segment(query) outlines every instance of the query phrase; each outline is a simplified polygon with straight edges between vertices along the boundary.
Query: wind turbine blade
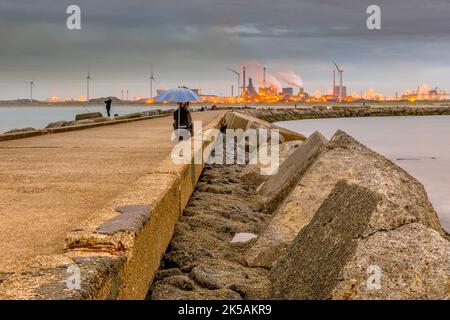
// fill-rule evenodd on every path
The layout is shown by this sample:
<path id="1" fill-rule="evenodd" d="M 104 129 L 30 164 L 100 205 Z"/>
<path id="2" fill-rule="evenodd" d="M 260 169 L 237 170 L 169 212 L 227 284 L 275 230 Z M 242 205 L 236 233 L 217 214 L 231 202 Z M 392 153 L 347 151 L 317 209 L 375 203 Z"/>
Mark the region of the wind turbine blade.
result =
<path id="1" fill-rule="evenodd" d="M 238 71 L 237 73 L 237 71 L 232 69 L 233 68 L 226 67 L 226 69 L 236 74 L 236 75 L 240 75 Z"/>
<path id="2" fill-rule="evenodd" d="M 334 60 L 333 62 L 336 67 L 338 71 L 339 69 L 339 68 L 336 62 Z"/>
<path id="3" fill-rule="evenodd" d="M 334 60 L 333 62 L 336 67 L 338 71 L 339 72 L 343 72 L 344 70 L 338 66 L 336 62 Z"/>

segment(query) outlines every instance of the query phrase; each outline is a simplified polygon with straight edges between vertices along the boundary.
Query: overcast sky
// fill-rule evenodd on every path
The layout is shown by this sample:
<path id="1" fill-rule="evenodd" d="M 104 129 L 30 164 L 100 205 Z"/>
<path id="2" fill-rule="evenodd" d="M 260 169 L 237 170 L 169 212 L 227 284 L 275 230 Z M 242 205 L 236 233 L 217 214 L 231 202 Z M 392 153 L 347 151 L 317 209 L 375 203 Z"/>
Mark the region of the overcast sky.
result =
<path id="1" fill-rule="evenodd" d="M 332 61 L 335 60 L 345 68 L 344 81 L 350 93 L 373 88 L 389 96 L 424 83 L 450 91 L 450 2 L 446 0 L 275 0 L 88 0 L 84 1 L 48 0 L 0 0 L 0 100 L 28 97 L 27 81 L 34 77 L 36 98 L 43 99 L 52 95 L 69 98 L 85 95 L 85 76 L 89 69 L 92 77 L 92 96 L 120 95 L 121 89 L 129 90 L 129 96 L 149 96 L 149 67 L 153 63 L 156 77 L 155 89 L 186 85 L 193 88 L 201 88 L 203 93 L 229 95 L 231 85 L 236 84 L 236 77 L 225 69 L 226 65 L 238 69 L 244 64 L 249 66 L 249 75 L 259 80 L 261 72 L 256 66 L 265 65 L 272 74 L 292 69 L 302 77 L 307 92 L 326 91 L 331 88 Z M 67 30 L 66 25 L 66 7 L 74 3 L 81 7 L 82 30 Z M 382 12 L 382 30 L 370 31 L 366 26 L 368 4 L 380 5 Z"/>

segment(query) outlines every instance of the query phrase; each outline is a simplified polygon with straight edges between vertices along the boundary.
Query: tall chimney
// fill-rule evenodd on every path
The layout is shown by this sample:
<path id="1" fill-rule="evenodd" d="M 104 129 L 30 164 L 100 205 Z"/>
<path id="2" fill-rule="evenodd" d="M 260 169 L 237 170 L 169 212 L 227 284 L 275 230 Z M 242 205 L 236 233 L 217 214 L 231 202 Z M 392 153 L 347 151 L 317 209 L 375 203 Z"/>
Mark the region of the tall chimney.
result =
<path id="1" fill-rule="evenodd" d="M 244 65 L 243 70 L 243 80 L 242 95 L 244 98 L 246 95 L 246 68 Z"/>

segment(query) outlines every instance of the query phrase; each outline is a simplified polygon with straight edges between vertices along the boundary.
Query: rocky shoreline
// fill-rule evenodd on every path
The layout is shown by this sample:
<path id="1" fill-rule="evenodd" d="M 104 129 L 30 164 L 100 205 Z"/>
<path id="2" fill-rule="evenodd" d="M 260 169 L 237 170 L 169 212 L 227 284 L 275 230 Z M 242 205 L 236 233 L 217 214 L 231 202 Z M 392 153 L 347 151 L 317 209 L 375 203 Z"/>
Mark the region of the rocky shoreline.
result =
<path id="1" fill-rule="evenodd" d="M 273 108 L 263 109 L 245 109 L 238 111 L 243 114 L 250 115 L 268 122 L 310 119 L 331 118 L 356 117 L 372 117 L 395 116 L 420 116 L 443 115 L 450 115 L 450 106 L 404 106 L 400 107 L 384 106 L 379 106 L 373 107 L 367 106 L 363 107 L 345 106 L 316 106 L 309 108 L 302 107 L 293 109 L 277 109 Z"/>

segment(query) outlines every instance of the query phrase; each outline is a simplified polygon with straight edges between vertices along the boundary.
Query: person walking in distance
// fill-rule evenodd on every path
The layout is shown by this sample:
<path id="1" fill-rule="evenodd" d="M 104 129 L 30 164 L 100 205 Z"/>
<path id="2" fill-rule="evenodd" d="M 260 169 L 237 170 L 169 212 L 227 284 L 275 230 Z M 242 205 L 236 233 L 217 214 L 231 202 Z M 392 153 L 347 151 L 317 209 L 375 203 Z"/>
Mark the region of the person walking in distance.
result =
<path id="1" fill-rule="evenodd" d="M 103 102 L 107 105 L 106 106 L 107 115 L 108 117 L 112 116 L 110 114 L 112 102 L 111 98 L 106 98 L 108 99 Z"/>

